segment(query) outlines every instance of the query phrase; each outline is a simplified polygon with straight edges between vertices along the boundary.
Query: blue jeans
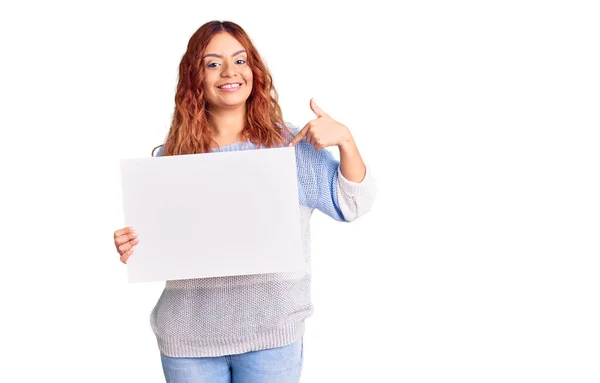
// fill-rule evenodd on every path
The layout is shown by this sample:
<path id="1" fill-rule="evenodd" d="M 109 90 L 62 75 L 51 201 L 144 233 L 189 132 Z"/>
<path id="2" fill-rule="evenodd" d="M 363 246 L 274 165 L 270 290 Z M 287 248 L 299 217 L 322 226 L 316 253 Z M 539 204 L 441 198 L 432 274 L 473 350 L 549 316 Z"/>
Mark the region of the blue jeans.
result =
<path id="1" fill-rule="evenodd" d="M 169 357 L 161 353 L 161 358 L 163 369 L 167 383 L 283 383 L 299 383 L 303 357 L 303 341 L 301 340 L 290 345 L 278 348 L 247 352 L 247 353 L 217 357 L 187 358 Z"/>

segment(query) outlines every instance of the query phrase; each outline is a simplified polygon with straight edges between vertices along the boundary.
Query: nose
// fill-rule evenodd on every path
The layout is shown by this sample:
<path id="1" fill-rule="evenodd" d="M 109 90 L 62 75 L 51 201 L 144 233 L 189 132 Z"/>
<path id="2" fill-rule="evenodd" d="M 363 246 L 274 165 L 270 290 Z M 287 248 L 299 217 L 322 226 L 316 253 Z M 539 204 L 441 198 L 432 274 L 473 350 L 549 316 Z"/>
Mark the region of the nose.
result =
<path id="1" fill-rule="evenodd" d="M 224 77 L 233 77 L 237 74 L 236 69 L 233 62 L 227 61 L 223 63 L 222 68 L 221 76 Z"/>

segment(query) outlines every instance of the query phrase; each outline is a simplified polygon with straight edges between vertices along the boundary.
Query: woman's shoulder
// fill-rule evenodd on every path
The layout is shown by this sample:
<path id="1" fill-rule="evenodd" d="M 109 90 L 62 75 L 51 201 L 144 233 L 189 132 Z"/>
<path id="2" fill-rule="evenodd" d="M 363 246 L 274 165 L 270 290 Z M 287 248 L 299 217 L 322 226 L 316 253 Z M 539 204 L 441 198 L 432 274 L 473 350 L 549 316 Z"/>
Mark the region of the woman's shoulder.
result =
<path id="1" fill-rule="evenodd" d="M 300 132 L 301 128 L 300 128 L 292 123 L 287 121 L 285 121 L 285 127 L 283 127 L 279 124 L 277 124 L 281 132 L 284 136 L 286 140 L 292 140 L 294 136 Z"/>

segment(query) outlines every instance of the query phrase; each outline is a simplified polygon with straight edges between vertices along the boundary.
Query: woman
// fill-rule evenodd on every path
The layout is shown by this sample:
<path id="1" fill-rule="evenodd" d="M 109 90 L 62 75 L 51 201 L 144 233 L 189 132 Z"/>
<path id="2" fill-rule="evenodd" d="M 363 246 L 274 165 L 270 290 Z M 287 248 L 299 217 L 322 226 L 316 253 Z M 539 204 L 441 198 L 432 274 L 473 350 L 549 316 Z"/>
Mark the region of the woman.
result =
<path id="1" fill-rule="evenodd" d="M 310 106 L 317 117 L 300 129 L 284 122 L 270 74 L 248 36 L 240 26 L 230 22 L 212 21 L 200 27 L 190 39 L 187 50 L 181 61 L 173 122 L 165 143 L 159 147 L 158 155 L 167 156 L 222 151 L 251 150 L 266 147 L 295 146 L 296 151 L 302 233 L 306 266 L 303 272 L 235 276 L 167 281 L 165 288 L 151 315 L 151 326 L 157 338 L 166 382 L 298 382 L 302 363 L 302 341 L 305 319 L 313 313 L 310 298 L 310 236 L 309 221 L 313 210 L 317 209 L 337 220 L 349 222 L 366 213 L 370 208 L 376 192 L 374 180 L 363 162 L 348 128 L 327 115 L 311 99 Z M 125 264 L 140 240 L 132 227 L 115 230 L 114 242 Z M 337 145 L 340 152 L 340 163 L 324 147 Z"/>

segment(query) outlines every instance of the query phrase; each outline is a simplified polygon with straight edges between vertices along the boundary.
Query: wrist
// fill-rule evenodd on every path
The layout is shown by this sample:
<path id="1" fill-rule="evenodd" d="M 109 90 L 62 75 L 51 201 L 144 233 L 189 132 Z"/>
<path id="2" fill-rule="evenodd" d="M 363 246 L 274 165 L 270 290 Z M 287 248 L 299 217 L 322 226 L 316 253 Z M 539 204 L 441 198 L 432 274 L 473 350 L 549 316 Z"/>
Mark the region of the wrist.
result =
<path id="1" fill-rule="evenodd" d="M 352 136 L 348 128 L 345 128 L 345 131 L 337 145 L 339 149 L 344 149 L 350 147 L 355 144 Z"/>

